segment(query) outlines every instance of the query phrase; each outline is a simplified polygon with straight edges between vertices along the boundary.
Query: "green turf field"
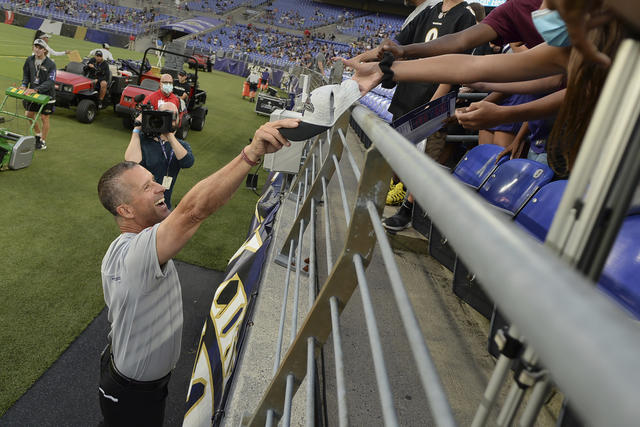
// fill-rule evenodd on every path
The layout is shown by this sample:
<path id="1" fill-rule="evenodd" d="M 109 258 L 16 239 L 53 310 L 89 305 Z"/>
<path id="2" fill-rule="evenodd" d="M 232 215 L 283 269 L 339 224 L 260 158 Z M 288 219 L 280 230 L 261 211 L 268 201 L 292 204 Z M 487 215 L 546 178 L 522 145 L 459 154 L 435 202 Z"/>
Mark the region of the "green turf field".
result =
<path id="1" fill-rule="evenodd" d="M 0 172 L 0 234 L 2 241 L 0 256 L 0 392 L 0 416 L 50 366 L 104 306 L 100 277 L 100 262 L 105 251 L 118 232 L 113 218 L 99 203 L 96 189 L 99 176 L 110 166 L 122 160 L 130 135 L 111 109 L 102 110 L 93 124 L 88 125 L 75 121 L 75 110 L 57 108 L 52 118 L 47 151 L 37 151 L 30 167 L 21 170 Z M 200 86 L 207 91 L 209 114 L 203 132 L 191 131 L 187 139 L 193 149 L 196 164 L 180 173 L 172 198 L 174 207 L 190 187 L 237 155 L 265 118 L 252 112 L 255 105 L 241 99 L 242 78 L 218 72 L 202 72 Z M 224 270 L 228 259 L 243 242 L 257 197 L 252 191 L 241 188 L 226 206 L 206 221 L 176 259 L 218 270 Z M 23 60 L 30 54 L 34 31 L 0 23 L 0 91 L 21 81 Z M 82 57 L 99 45 L 54 35 L 49 42 L 54 50 L 78 49 Z M 142 53 L 112 48 L 114 58 L 142 58 Z M 5 109 L 22 112 L 22 106 L 10 99 Z M 64 57 L 54 57 L 57 67 L 61 68 L 69 61 Z M 12 128 L 18 124 L 13 121 L 1 126 Z M 265 183 L 263 171 L 259 183 Z"/>

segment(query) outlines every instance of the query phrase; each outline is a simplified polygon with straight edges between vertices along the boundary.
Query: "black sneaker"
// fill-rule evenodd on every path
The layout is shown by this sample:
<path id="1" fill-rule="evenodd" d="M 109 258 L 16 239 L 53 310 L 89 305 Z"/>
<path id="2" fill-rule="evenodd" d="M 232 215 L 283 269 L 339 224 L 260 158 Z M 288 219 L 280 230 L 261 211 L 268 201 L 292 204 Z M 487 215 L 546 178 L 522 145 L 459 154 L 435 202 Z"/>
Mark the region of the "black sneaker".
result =
<path id="1" fill-rule="evenodd" d="M 36 136 L 35 139 L 36 139 L 35 144 L 35 149 L 37 150 L 46 149 L 46 144 L 44 144 L 44 143 L 44 139 L 43 141 L 40 136 Z M 44 146 L 44 148 L 43 149 L 43 144 Z"/>
<path id="2" fill-rule="evenodd" d="M 411 223 L 413 204 L 405 200 L 402 204 L 400 208 L 395 215 L 385 219 L 382 223 L 385 229 L 393 231 L 400 231 L 406 229 Z"/>
<path id="3" fill-rule="evenodd" d="M 45 150 L 47 149 L 47 146 L 45 140 L 41 139 L 40 142 L 40 147 L 36 149 Z"/>

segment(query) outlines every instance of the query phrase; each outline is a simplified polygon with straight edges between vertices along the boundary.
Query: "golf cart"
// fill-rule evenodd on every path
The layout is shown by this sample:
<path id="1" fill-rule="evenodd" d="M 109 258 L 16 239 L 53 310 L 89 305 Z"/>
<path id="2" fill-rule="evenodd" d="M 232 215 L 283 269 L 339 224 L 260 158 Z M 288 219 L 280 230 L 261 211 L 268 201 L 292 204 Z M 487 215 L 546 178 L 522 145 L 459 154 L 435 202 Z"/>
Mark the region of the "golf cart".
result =
<path id="1" fill-rule="evenodd" d="M 96 89 L 93 80 L 87 76 L 88 71 L 85 62 L 70 62 L 63 70 L 57 72 L 55 85 L 56 95 L 56 106 L 67 108 L 76 107 L 76 118 L 83 123 L 90 123 L 94 120 L 99 109 L 99 93 Z M 107 84 L 107 92 L 105 97 L 102 102 L 104 106 L 117 103 L 124 88 L 129 82 L 131 76 L 130 72 L 122 70 L 116 65 L 109 65 L 111 75 Z"/>
<path id="2" fill-rule="evenodd" d="M 143 99 L 160 88 L 160 73 L 153 70 L 138 73 L 137 82 L 130 84 L 124 88 L 120 101 L 115 107 L 116 113 L 123 117 L 123 124 L 125 128 L 132 129 L 135 116 L 140 112 L 140 99 Z M 206 97 L 206 92 L 198 87 L 198 69 L 196 68 L 194 74 L 188 74 L 188 82 L 191 87 L 188 101 L 179 114 L 179 122 L 176 136 L 182 139 L 186 138 L 189 128 L 200 132 L 204 127 L 209 108 L 205 107 Z M 141 63 L 146 63 L 148 52 L 160 52 L 165 55 L 169 54 L 184 58 L 194 60 L 196 59 L 191 56 L 150 47 L 146 49 Z M 160 72 L 172 75 L 175 80 L 180 70 L 164 68 Z"/>

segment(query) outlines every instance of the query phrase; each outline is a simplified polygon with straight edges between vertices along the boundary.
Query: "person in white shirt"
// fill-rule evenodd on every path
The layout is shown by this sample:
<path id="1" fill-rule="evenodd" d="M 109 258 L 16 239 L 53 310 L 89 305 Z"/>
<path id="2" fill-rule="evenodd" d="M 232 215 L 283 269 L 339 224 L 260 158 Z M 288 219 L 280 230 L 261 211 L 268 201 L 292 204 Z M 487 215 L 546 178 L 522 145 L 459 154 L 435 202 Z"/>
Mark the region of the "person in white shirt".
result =
<path id="1" fill-rule="evenodd" d="M 102 48 L 97 48 L 90 51 L 89 56 L 94 57 L 97 51 L 101 51 L 103 56 L 104 60 L 110 61 L 114 61 L 114 56 L 113 58 L 112 54 L 109 49 L 110 49 L 110 45 L 109 44 L 105 42 L 106 43 L 102 43 Z"/>
<path id="2" fill-rule="evenodd" d="M 51 35 L 40 30 L 37 30 L 35 35 L 34 40 L 39 39 L 43 40 L 47 45 L 47 57 L 54 56 L 61 56 L 67 54 L 71 52 L 70 50 L 60 51 L 56 51 L 51 48 L 49 44 L 49 40 L 51 37 Z"/>

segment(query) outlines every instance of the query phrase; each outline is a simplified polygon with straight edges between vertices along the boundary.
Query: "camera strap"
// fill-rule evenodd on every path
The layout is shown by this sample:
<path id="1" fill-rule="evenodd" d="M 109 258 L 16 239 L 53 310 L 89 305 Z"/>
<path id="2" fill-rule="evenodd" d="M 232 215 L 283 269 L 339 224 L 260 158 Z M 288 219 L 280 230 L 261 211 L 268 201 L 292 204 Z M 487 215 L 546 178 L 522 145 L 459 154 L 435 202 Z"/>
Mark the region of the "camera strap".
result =
<path id="1" fill-rule="evenodd" d="M 172 159 L 174 155 L 174 152 L 170 145 L 170 153 L 168 157 L 165 150 L 165 144 L 171 144 L 167 141 L 164 141 L 160 138 L 160 143 L 162 151 L 164 156 L 167 161 L 167 171 L 165 175 L 169 177 L 169 167 Z"/>

